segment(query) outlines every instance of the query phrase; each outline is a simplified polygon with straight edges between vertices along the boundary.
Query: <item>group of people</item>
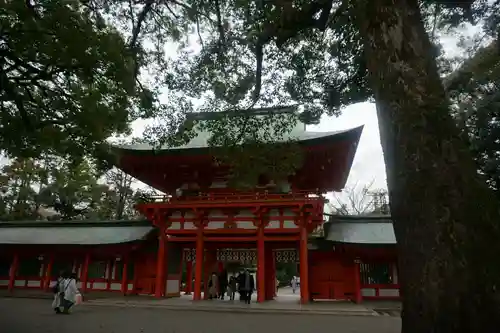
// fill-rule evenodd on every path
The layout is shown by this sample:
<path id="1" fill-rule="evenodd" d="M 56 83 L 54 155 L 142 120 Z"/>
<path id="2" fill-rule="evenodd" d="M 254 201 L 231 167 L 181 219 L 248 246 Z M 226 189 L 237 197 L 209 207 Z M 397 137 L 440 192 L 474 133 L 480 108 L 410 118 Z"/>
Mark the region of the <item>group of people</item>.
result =
<path id="1" fill-rule="evenodd" d="M 226 270 L 221 271 L 218 275 L 215 271 L 212 273 L 208 282 L 209 294 L 209 299 L 219 299 L 224 300 L 226 292 L 230 299 L 234 301 L 236 292 L 240 293 L 240 300 L 248 304 L 250 304 L 252 294 L 255 289 L 255 283 L 253 275 L 251 275 L 248 269 L 243 272 L 239 272 L 237 276 L 231 276 L 228 280 L 228 275 Z"/>
<path id="2" fill-rule="evenodd" d="M 52 307 L 56 314 L 68 314 L 73 305 L 77 303 L 78 299 L 81 295 L 77 287 L 77 277 L 75 273 L 65 272 L 61 272 L 57 280 L 53 286 L 52 285 L 52 290 L 54 294 L 54 298 L 52 303 Z"/>

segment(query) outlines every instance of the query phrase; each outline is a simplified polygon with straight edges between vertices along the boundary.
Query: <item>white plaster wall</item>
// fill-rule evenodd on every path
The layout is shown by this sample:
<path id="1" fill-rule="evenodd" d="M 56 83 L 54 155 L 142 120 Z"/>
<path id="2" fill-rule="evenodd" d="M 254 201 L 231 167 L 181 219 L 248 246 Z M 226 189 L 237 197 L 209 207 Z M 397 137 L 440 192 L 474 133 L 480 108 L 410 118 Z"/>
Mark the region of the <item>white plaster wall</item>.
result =
<path id="1" fill-rule="evenodd" d="M 94 282 L 92 288 L 95 289 L 106 289 L 107 287 L 107 283 L 99 282 Z"/>
<path id="2" fill-rule="evenodd" d="M 384 297 L 398 297 L 399 295 L 399 289 L 380 289 L 379 292 L 379 296 Z"/>
<path id="3" fill-rule="evenodd" d="M 110 288 L 112 290 L 121 290 L 121 283 L 111 283 Z"/>
<path id="4" fill-rule="evenodd" d="M 275 229 L 280 228 L 280 221 L 270 221 L 268 225 L 267 224 L 266 229 Z"/>
<path id="5" fill-rule="evenodd" d="M 248 221 L 237 221 L 239 222 L 235 222 L 238 228 L 247 229 L 254 229 L 258 228 L 252 223 L 254 222 Z"/>
<path id="6" fill-rule="evenodd" d="M 370 297 L 371 296 L 376 296 L 376 294 L 375 289 L 371 288 L 365 288 L 361 289 L 361 295 L 364 296 Z"/>
<path id="7" fill-rule="evenodd" d="M 41 281 L 35 281 L 31 280 L 27 282 L 27 286 L 30 287 L 40 287 L 42 283 Z"/>
<path id="8" fill-rule="evenodd" d="M 177 293 L 180 291 L 179 287 L 180 281 L 179 283 L 179 279 L 168 279 L 166 283 L 166 293 L 168 294 L 172 294 Z"/>
<path id="9" fill-rule="evenodd" d="M 224 227 L 224 222 L 220 222 L 219 221 L 215 222 L 209 222 L 206 228 L 204 228 L 210 230 L 217 229 L 223 229 Z"/>

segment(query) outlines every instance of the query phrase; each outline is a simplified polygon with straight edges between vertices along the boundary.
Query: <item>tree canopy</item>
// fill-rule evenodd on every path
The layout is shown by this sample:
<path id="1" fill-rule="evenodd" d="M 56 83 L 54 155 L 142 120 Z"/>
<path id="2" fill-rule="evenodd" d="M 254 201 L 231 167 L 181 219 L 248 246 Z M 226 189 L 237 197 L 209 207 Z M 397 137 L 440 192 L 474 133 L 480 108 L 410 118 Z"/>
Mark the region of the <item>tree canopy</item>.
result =
<path id="1" fill-rule="evenodd" d="M 44 159 L 26 159 L 18 158 L 13 160 L 2 168 L 0 174 L 0 221 L 14 220 L 53 219 L 69 220 L 74 219 L 129 219 L 138 217 L 133 205 L 143 196 L 143 191 L 133 190 L 131 177 L 118 170 L 111 170 L 103 175 L 86 158 L 79 164 L 69 163 L 62 159 L 52 156 L 48 156 Z"/>
<path id="2" fill-rule="evenodd" d="M 106 22 L 102 15 L 86 5 L 85 2 L 52 0 L 28 1 L 1 0 L 0 12 L 0 150 L 11 156 L 39 157 L 42 152 L 74 157 L 95 153 L 98 147 L 110 136 L 117 133 L 127 133 L 131 120 L 147 115 L 152 106 L 148 91 L 138 88 L 135 80 L 136 62 L 124 36 L 114 27 Z"/>
<path id="3" fill-rule="evenodd" d="M 404 301 L 403 332 L 488 332 L 499 326 L 500 303 L 496 294 L 500 273 L 492 264 L 499 256 L 498 202 L 477 172 L 474 156 L 484 172 L 495 169 L 489 162 L 496 153 L 496 139 L 485 145 L 484 137 L 494 138 L 498 65 L 478 75 L 466 64 L 451 81 L 443 83 L 443 75 L 447 73 L 436 36 L 444 29 L 453 29 L 467 22 L 478 23 L 486 39 L 498 39 L 500 2 L 487 0 L 445 1 L 423 0 L 259 0 L 253 1 L 231 0 L 139 0 L 126 2 L 115 0 L 64 1 L 60 0 L 4 1 L 0 9 L 1 95 L 2 110 L 0 148 L 12 154 L 35 155 L 45 149 L 64 155 L 94 151 L 111 133 L 126 132 L 128 121 L 153 110 L 158 121 L 146 131 L 147 139 L 159 143 L 180 144 L 176 132 L 186 113 L 194 109 L 194 100 L 203 99 L 197 110 L 228 111 L 232 118 L 206 123 L 215 136 L 211 142 L 224 142 L 230 146 L 246 141 L 258 144 L 266 141 L 266 130 L 277 127 L 274 121 L 251 122 L 245 110 L 257 106 L 272 106 L 297 103 L 304 107 L 302 118 L 314 122 L 324 113 L 337 115 L 345 105 L 368 100 L 376 102 L 395 231 L 398 243 Z M 460 132 L 457 120 L 467 125 Z M 463 97 L 462 91 L 465 84 L 469 97 Z"/>

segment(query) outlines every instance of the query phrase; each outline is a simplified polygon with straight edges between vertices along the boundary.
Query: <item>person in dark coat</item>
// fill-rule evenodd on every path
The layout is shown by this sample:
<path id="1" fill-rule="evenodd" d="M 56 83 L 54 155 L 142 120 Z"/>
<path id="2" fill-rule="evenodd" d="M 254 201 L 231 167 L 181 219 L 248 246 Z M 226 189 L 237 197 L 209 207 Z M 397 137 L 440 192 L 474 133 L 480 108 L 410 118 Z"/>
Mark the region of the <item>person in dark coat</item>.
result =
<path id="1" fill-rule="evenodd" d="M 251 296 L 255 288 L 255 282 L 253 277 L 250 273 L 248 269 L 247 269 L 243 275 L 241 287 L 242 292 L 243 290 L 244 299 L 247 304 L 250 304 L 251 300 Z"/>
<path id="2" fill-rule="evenodd" d="M 226 292 L 228 284 L 228 277 L 227 272 L 225 269 L 221 271 L 219 274 L 219 280 L 218 278 L 219 286 L 219 298 L 222 300 L 224 300 L 224 296 Z"/>
<path id="3" fill-rule="evenodd" d="M 229 294 L 230 300 L 233 300 L 233 302 L 235 298 L 235 294 L 237 286 L 237 279 L 233 276 L 231 276 L 229 280 Z"/>

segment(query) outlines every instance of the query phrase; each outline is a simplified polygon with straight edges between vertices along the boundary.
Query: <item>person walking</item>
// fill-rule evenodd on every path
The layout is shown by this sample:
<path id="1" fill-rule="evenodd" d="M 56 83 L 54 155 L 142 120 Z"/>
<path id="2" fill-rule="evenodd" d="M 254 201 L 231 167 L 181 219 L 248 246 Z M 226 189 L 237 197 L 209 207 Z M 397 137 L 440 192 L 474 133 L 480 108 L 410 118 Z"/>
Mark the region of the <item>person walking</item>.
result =
<path id="1" fill-rule="evenodd" d="M 233 276 L 231 276 L 229 280 L 229 294 L 230 300 L 234 301 L 235 297 L 236 290 L 237 286 L 237 281 L 235 277 Z"/>
<path id="2" fill-rule="evenodd" d="M 250 304 L 251 302 L 251 297 L 253 292 L 255 288 L 255 282 L 253 277 L 250 273 L 248 269 L 246 269 L 244 273 L 243 279 L 242 291 L 243 289 L 244 299 L 246 304 Z"/>
<path id="3" fill-rule="evenodd" d="M 224 269 L 219 273 L 218 284 L 219 282 L 218 288 L 219 286 L 219 298 L 222 300 L 224 300 L 224 296 L 227 290 L 228 284 L 228 276 L 227 271 L 228 270 Z"/>
<path id="4" fill-rule="evenodd" d="M 216 299 L 218 298 L 218 294 L 217 290 L 219 285 L 218 282 L 218 277 L 216 273 L 214 272 L 213 272 L 210 278 L 208 288 L 209 286 L 209 299 Z"/>
<path id="5" fill-rule="evenodd" d="M 64 272 L 62 275 L 62 279 L 58 280 L 58 282 L 55 288 L 57 287 L 58 292 L 53 302 L 52 306 L 57 314 L 58 313 L 69 314 L 69 311 L 74 304 L 76 303 L 76 299 L 79 294 L 78 288 L 76 286 L 76 281 L 69 272 Z"/>
<path id="6" fill-rule="evenodd" d="M 291 281 L 291 285 L 293 293 L 295 293 L 297 288 L 297 281 L 295 276 L 293 276 Z"/>
<path id="7" fill-rule="evenodd" d="M 56 283 L 54 284 L 52 288 L 54 296 L 53 302 L 52 303 L 52 307 L 56 314 L 60 314 L 61 312 L 61 308 L 62 304 L 61 299 L 62 301 L 61 294 L 61 285 L 64 280 L 63 275 L 64 275 L 64 271 L 60 271 Z"/>

